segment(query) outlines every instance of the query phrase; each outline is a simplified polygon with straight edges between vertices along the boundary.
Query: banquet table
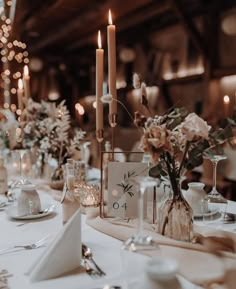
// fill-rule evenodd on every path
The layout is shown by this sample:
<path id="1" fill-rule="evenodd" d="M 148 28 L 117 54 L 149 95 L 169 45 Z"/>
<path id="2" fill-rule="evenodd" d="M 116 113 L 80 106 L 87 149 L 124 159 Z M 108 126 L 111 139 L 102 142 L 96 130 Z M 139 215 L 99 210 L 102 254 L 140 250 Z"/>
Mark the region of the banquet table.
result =
<path id="1" fill-rule="evenodd" d="M 92 249 L 94 257 L 96 261 L 106 273 L 105 277 L 95 279 L 90 277 L 81 267 L 70 273 L 56 278 L 39 282 L 31 282 L 26 274 L 32 265 L 47 248 L 48 244 L 37 249 L 31 250 L 26 250 L 18 249 L 4 254 L 0 254 L 0 271 L 5 269 L 9 272 L 8 285 L 10 289 L 28 288 L 37 289 L 50 289 L 54 288 L 61 289 L 85 289 L 106 288 L 105 285 L 117 285 L 123 288 L 149 288 L 149 280 L 145 272 L 146 265 L 149 257 L 139 254 L 120 250 L 122 242 L 98 231 L 86 224 L 86 215 L 82 213 L 81 223 L 82 241 Z M 0 246 L 0 250 L 9 246 L 9 245 L 26 244 L 36 241 L 50 234 L 50 243 L 62 228 L 62 205 L 53 199 L 53 193 L 41 191 L 39 191 L 41 200 L 55 204 L 56 209 L 54 213 L 44 218 L 26 221 L 10 219 L 4 210 L 0 211 L 0 225 L 1 231 Z M 202 288 L 191 283 L 180 275 L 177 275 L 179 288 L 194 289 Z M 236 233 L 236 223 L 232 224 L 226 224 L 223 229 Z M 229 202 L 228 212 L 236 212 L 236 203 Z M 199 222 L 200 226 L 203 223 Z"/>

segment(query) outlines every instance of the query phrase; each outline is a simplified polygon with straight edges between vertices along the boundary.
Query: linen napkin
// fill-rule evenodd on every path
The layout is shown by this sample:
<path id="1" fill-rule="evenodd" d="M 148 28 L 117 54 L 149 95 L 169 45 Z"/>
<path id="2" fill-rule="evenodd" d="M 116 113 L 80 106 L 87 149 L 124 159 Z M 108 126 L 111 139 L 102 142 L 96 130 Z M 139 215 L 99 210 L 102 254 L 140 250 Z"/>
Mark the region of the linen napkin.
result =
<path id="1" fill-rule="evenodd" d="M 159 245 L 160 250 L 143 252 L 144 254 L 152 256 L 159 255 L 176 259 L 179 264 L 179 273 L 188 280 L 196 284 L 204 286 L 207 284 L 212 284 L 213 282 L 220 283 L 225 283 L 225 272 L 227 272 L 227 265 L 230 261 L 230 268 L 236 273 L 236 254 L 231 252 L 235 252 L 236 236 L 235 234 L 218 230 L 217 231 L 210 228 L 205 228 L 198 226 L 194 226 L 194 232 L 198 232 L 198 237 L 201 241 L 196 244 L 179 241 L 174 240 L 161 235 L 155 232 L 152 226 L 146 226 L 144 232 L 146 234 L 150 235 Z M 95 229 L 122 241 L 128 240 L 127 239 L 136 233 L 136 224 L 128 223 L 106 219 L 97 218 L 94 213 L 88 216 L 86 223 Z M 224 252 L 221 256 L 216 254 L 210 250 L 208 244 L 212 242 L 215 244 L 215 239 L 217 244 L 213 251 L 219 248 L 219 244 L 222 240 L 222 249 L 229 248 L 228 252 Z M 230 274 L 235 278 L 234 282 L 236 282 L 236 275 Z M 226 242 L 227 239 L 231 240 Z M 211 238 L 212 235 L 215 238 Z M 227 245 L 225 247 L 225 241 Z"/>
<path id="2" fill-rule="evenodd" d="M 33 282 L 45 280 L 59 276 L 69 272 L 79 267 L 81 260 L 81 221 L 81 213 L 78 209 L 72 217 L 62 229 L 57 236 L 54 241 L 42 255 L 38 260 L 36 264 L 29 273 L 31 282 Z"/>

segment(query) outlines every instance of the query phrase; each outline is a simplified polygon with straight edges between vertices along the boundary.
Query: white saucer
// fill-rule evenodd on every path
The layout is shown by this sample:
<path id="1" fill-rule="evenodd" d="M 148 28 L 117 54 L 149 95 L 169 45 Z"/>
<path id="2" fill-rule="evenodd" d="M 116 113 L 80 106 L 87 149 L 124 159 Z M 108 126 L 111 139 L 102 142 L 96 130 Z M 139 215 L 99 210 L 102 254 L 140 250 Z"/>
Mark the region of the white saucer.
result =
<path id="1" fill-rule="evenodd" d="M 55 206 L 54 206 L 51 204 L 42 204 L 41 208 L 42 210 L 43 211 L 50 207 L 49 211 L 48 211 L 44 213 L 35 214 L 31 215 L 27 215 L 19 216 L 17 212 L 17 207 L 14 206 L 10 207 L 6 210 L 6 214 L 11 218 L 19 220 L 23 220 L 36 219 L 42 218 L 47 216 L 51 214 L 55 211 Z"/>
<path id="2" fill-rule="evenodd" d="M 176 260 L 171 258 L 157 257 L 152 257 L 151 260 L 150 260 L 147 262 L 146 271 L 148 275 L 151 279 L 161 281 L 165 281 L 170 280 L 174 278 L 177 272 L 178 268 L 178 264 Z"/>
<path id="3" fill-rule="evenodd" d="M 0 211 L 4 211 L 8 205 L 9 205 L 13 203 L 9 203 L 7 197 L 3 195 L 0 195 Z"/>

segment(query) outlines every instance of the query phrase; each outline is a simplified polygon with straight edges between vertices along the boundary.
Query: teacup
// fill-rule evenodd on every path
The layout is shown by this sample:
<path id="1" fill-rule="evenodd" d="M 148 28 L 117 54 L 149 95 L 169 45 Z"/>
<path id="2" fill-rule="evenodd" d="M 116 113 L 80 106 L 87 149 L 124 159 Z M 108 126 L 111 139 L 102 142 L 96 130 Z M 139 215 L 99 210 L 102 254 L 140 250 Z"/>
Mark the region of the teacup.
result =
<path id="1" fill-rule="evenodd" d="M 36 190 L 35 186 L 31 184 L 32 185 L 26 185 L 21 187 L 21 190 L 19 195 L 17 199 L 17 212 L 19 216 L 27 215 L 38 214 L 41 210 L 41 203 L 39 195 L 37 191 Z"/>

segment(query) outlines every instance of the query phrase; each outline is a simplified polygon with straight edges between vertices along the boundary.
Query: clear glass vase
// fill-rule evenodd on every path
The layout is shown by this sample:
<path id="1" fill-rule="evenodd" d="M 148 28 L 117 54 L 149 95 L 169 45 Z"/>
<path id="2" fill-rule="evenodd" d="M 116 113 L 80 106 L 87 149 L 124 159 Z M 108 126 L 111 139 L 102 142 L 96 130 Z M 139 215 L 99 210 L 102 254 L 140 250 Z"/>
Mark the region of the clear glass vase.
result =
<path id="1" fill-rule="evenodd" d="M 158 233 L 173 239 L 183 241 L 190 242 L 193 236 L 193 213 L 192 209 L 182 195 L 181 187 L 179 183 L 174 192 L 171 186 L 171 192 L 166 200 L 162 204 L 159 209 L 158 218 L 158 225 L 157 227 Z"/>

